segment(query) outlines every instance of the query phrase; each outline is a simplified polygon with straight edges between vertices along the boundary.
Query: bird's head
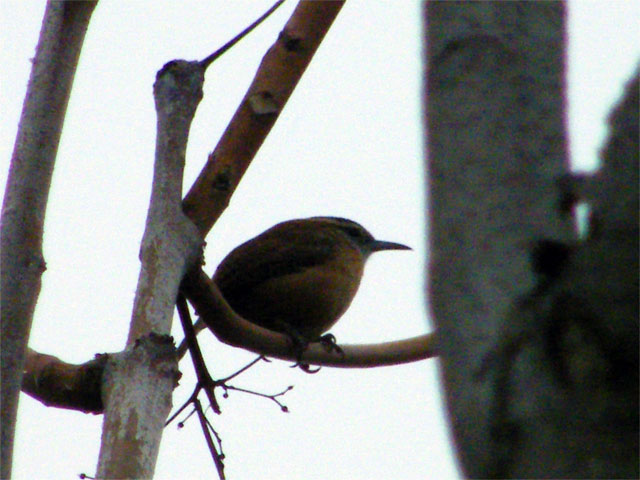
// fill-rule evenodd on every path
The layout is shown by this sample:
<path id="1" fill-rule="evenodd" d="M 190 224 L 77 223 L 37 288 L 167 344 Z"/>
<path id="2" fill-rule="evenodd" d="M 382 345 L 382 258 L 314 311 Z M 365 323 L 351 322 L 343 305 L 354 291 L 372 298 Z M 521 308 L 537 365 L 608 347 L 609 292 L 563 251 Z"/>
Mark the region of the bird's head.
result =
<path id="1" fill-rule="evenodd" d="M 386 250 L 411 250 L 411 248 L 405 245 L 393 242 L 379 240 L 375 239 L 371 233 L 358 223 L 351 220 L 339 217 L 312 217 L 307 220 L 317 223 L 325 227 L 334 229 L 344 236 L 353 244 L 358 247 L 365 258 L 374 252 Z"/>

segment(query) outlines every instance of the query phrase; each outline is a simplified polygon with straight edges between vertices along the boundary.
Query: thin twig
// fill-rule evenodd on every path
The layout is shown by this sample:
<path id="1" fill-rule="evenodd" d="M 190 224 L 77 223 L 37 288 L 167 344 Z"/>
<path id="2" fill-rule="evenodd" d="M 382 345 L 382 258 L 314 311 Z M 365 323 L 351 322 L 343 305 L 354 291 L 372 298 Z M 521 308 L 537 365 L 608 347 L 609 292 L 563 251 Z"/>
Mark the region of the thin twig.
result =
<path id="1" fill-rule="evenodd" d="M 200 62 L 201 67 L 206 70 L 207 67 L 242 39 L 271 15 L 285 0 L 278 0 L 275 4 L 260 17 L 224 45 L 201 61 Z"/>
<path id="2" fill-rule="evenodd" d="M 165 427 L 169 425 L 188 405 L 193 403 L 197 400 L 197 396 L 201 388 L 198 384 L 187 401 L 185 401 L 181 407 L 171 416 L 169 418 L 165 423 Z M 186 417 L 188 418 L 191 414 Z"/>
<path id="3" fill-rule="evenodd" d="M 216 433 L 216 436 L 220 446 L 220 454 L 217 450 L 211 437 L 211 433 L 210 428 L 212 428 L 203 411 L 200 402 L 196 399 L 194 403 L 197 414 L 208 446 L 215 464 L 220 480 L 225 480 L 224 470 L 223 457 L 220 440 Z"/>
<path id="4" fill-rule="evenodd" d="M 247 370 L 257 363 L 262 360 L 267 361 L 268 361 L 265 356 L 260 355 L 255 359 L 248 364 L 229 376 L 222 379 L 218 380 L 218 383 L 225 383 L 229 380 L 239 375 Z"/>
<path id="5" fill-rule="evenodd" d="M 179 293 L 176 302 L 180 320 L 182 324 L 194 367 L 198 378 L 198 386 L 203 388 L 215 413 L 220 414 L 221 412 L 219 405 L 215 397 L 214 389 L 219 382 L 214 381 L 208 371 L 198 344 L 193 326 L 186 299 L 183 294 Z M 197 396 L 198 387 L 195 393 Z"/>
<path id="6" fill-rule="evenodd" d="M 221 386 L 225 391 L 224 398 L 228 397 L 227 391 L 232 390 L 249 394 L 265 398 L 270 400 L 276 403 L 280 408 L 283 412 L 288 413 L 289 411 L 288 407 L 279 401 L 277 398 L 286 394 L 286 393 L 294 388 L 293 385 L 288 386 L 285 390 L 275 394 L 265 394 L 258 392 L 233 386 L 223 385 Z"/>

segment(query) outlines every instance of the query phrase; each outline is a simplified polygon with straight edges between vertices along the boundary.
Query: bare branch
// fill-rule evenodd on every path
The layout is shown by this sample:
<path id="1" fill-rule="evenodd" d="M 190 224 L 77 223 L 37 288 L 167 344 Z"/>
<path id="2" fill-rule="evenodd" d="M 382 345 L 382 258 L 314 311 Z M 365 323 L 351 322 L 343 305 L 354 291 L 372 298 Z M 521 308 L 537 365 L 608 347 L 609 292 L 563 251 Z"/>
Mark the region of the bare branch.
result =
<path id="1" fill-rule="evenodd" d="M 100 453 L 96 478 L 120 478 L 124 479 L 151 478 L 154 471 L 164 424 L 172 406 L 172 394 L 180 376 L 177 366 L 173 341 L 169 336 L 149 334 L 122 352 L 111 354 L 103 374 L 102 395 L 105 410 L 102 433 Z"/>
<path id="2" fill-rule="evenodd" d="M 249 350 L 262 355 L 288 360 L 326 366 L 350 368 L 366 368 L 402 364 L 434 357 L 438 354 L 435 337 L 433 333 L 409 339 L 371 345 L 340 345 L 342 354 L 334 349 L 329 350 L 322 343 L 311 343 L 300 358 L 296 358 L 289 336 L 257 326 L 241 317 L 232 310 L 217 287 L 203 271 L 199 269 L 188 274 L 183 281 L 182 290 L 192 303 L 200 317 L 220 341 L 229 345 Z M 185 348 L 181 346 L 178 350 L 182 353 Z"/>
<path id="3" fill-rule="evenodd" d="M 199 63 L 177 60 L 168 63 L 159 71 L 154 86 L 154 96 L 158 115 L 155 164 L 151 200 L 141 248 L 141 266 L 126 351 L 111 358 L 106 367 L 104 389 L 105 411 L 102 439 L 97 476 L 101 478 L 148 478 L 153 476 L 165 420 L 170 411 L 172 392 L 175 384 L 167 379 L 166 371 L 177 371 L 177 358 L 163 350 L 157 351 L 157 344 L 152 341 L 157 334 L 169 335 L 178 288 L 184 273 L 196 263 L 200 256 L 202 240 L 196 227 L 182 212 L 181 195 L 185 154 L 190 126 L 197 107 L 202 97 L 204 71 Z M 134 370 L 139 380 L 130 375 Z M 137 452 L 126 456 L 124 452 Z"/>
<path id="4" fill-rule="evenodd" d="M 102 413 L 103 409 L 101 394 L 102 375 L 108 356 L 104 354 L 98 354 L 95 359 L 80 365 L 66 363 L 54 356 L 39 353 L 28 349 L 22 384 L 22 391 L 40 401 L 47 406 L 77 410 L 84 412 L 97 414 Z"/>
<path id="5" fill-rule="evenodd" d="M 279 0 L 261 16 L 255 21 L 213 53 L 201 61 L 200 64 L 205 71 L 213 62 L 236 44 L 252 31 L 271 15 L 285 0 Z"/>
<path id="6" fill-rule="evenodd" d="M 195 406 L 198 418 L 209 449 L 213 459 L 220 479 L 223 480 L 226 478 L 224 474 L 224 469 L 222 448 L 220 439 L 217 438 L 218 447 L 220 448 L 220 453 L 215 445 L 211 436 L 211 432 L 215 432 L 207 420 L 201 405 L 197 398 L 195 401 Z"/>
<path id="7" fill-rule="evenodd" d="M 191 354 L 192 361 L 197 375 L 199 387 L 204 389 L 210 404 L 215 413 L 220 414 L 221 412 L 220 407 L 215 396 L 214 389 L 216 383 L 212 378 L 207 368 L 197 341 L 196 336 L 186 300 L 184 296 L 180 293 L 177 300 L 177 307 L 180 319 Z"/>
<path id="8" fill-rule="evenodd" d="M 2 337 L 1 342 L 1 369 L 2 399 L 0 477 L 7 478 L 11 477 L 12 452 L 16 413 L 27 344 L 34 310 L 40 290 L 41 276 L 45 268 L 42 250 L 42 234 L 50 183 L 70 92 L 79 56 L 88 24 L 97 2 L 62 2 L 50 1 L 47 6 L 21 116 L 2 208 L 0 255 L 1 287 L 2 292 L 0 313 Z"/>
<path id="9" fill-rule="evenodd" d="M 197 226 L 204 238 L 228 205 L 230 198 L 255 155 L 274 124 L 329 28 L 343 5 L 344 1 L 316 2 L 302 1 L 298 5 L 274 45 L 269 49 L 262 62 L 251 85 L 214 151 L 209 156 L 208 161 L 183 202 L 184 211 Z"/>
<path id="10" fill-rule="evenodd" d="M 204 81 L 204 72 L 199 63 L 179 60 L 167 63 L 158 73 L 154 88 L 154 94 L 158 116 L 155 166 L 150 206 L 141 248 L 141 268 L 133 311 L 132 322 L 127 343 L 131 345 L 136 339 L 149 332 L 169 333 L 179 284 L 183 275 L 198 259 L 202 241 L 192 222 L 183 214 L 181 206 L 182 183 L 186 148 L 190 126 L 197 107 L 202 97 L 202 85 Z"/>

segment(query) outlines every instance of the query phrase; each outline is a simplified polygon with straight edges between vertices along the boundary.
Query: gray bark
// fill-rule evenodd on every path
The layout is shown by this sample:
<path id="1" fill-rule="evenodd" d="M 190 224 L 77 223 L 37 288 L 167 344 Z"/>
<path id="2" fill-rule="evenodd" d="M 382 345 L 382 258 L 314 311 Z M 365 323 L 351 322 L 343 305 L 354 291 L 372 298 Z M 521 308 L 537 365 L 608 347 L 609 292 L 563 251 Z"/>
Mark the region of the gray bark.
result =
<path id="1" fill-rule="evenodd" d="M 426 113 L 427 124 L 430 216 L 430 300 L 436 324 L 449 417 L 461 467 L 469 477 L 638 477 L 638 254 L 637 85 L 629 90 L 631 109 L 613 119 L 614 127 L 602 170 L 594 179 L 580 181 L 568 174 L 564 117 L 565 4 L 557 2 L 431 2 L 426 5 L 427 57 Z M 583 196 L 590 202 L 594 213 L 589 236 L 581 241 L 572 231 L 572 205 Z"/>
<path id="2" fill-rule="evenodd" d="M 637 82 L 633 109 L 615 120 L 603 170 L 594 179 L 581 181 L 568 174 L 564 112 L 565 4 L 558 2 L 432 2 L 426 5 L 427 57 L 426 107 L 430 216 L 430 300 L 436 324 L 449 417 L 460 463 L 466 476 L 487 478 L 518 477 L 638 477 L 638 257 Z M 588 238 L 581 240 L 573 232 L 572 205 L 584 195 L 595 213 Z"/>
<path id="3" fill-rule="evenodd" d="M 98 478 L 152 478 L 165 422 L 170 410 L 172 393 L 177 381 L 178 367 L 173 342 L 169 336 L 175 303 L 180 283 L 185 273 L 197 263 L 201 249 L 202 239 L 196 227 L 184 214 L 181 207 L 182 180 L 189 129 L 202 95 L 204 69 L 199 63 L 179 60 L 167 63 L 159 72 L 153 88 L 158 118 L 155 163 L 151 199 L 140 255 L 142 264 L 136 294 L 126 350 L 120 354 L 111 356 L 105 370 L 103 397 L 105 407 L 102 439 L 97 472 Z"/>
<path id="4" fill-rule="evenodd" d="M 1 306 L 0 310 L 1 332 L 1 433 L 0 476 L 8 479 L 11 475 L 12 457 L 16 415 L 27 346 L 35 306 L 39 295 L 42 275 L 46 267 L 42 250 L 42 236 L 50 183 L 69 97 L 79 56 L 88 24 L 97 2 L 49 2 L 45 12 L 12 157 L 2 210 L 0 251 L 1 255 Z"/>

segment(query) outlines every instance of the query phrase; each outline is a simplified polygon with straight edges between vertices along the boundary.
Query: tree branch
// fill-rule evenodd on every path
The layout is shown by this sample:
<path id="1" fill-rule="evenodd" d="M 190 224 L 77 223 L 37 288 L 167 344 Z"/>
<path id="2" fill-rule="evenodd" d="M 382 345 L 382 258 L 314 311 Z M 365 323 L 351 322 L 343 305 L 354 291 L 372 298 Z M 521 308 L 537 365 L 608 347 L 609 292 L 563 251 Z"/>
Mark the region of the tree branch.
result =
<path id="1" fill-rule="evenodd" d="M 329 351 L 320 343 L 311 343 L 304 352 L 301 358 L 297 358 L 288 336 L 258 326 L 244 319 L 234 312 L 223 297 L 218 288 L 202 270 L 198 269 L 189 273 L 183 281 L 181 289 L 190 299 L 201 319 L 213 332 L 220 341 L 232 346 L 246 349 L 262 355 L 288 360 L 326 366 L 349 368 L 366 368 L 401 364 L 434 357 L 438 354 L 434 333 L 428 334 L 404 340 L 371 345 L 339 345 L 344 353 L 339 353 L 334 350 Z M 185 346 L 180 346 L 179 355 L 184 353 Z"/>
<path id="2" fill-rule="evenodd" d="M 103 431 L 97 476 L 101 478 L 149 478 L 153 476 L 165 421 L 170 411 L 172 392 L 175 385 L 166 371 L 177 371 L 177 359 L 170 349 L 161 348 L 162 342 L 153 341 L 158 334 L 169 336 L 178 288 L 184 273 L 195 264 L 200 257 L 202 240 L 196 227 L 182 212 L 181 195 L 185 154 L 191 122 L 202 96 L 205 69 L 197 62 L 176 60 L 166 64 L 158 73 L 154 87 L 154 95 L 158 118 L 154 174 L 150 204 L 141 249 L 141 267 L 126 350 L 110 358 L 106 368 L 103 394 L 105 409 Z M 130 374 L 135 371 L 139 381 Z M 128 451 L 137 455 L 122 455 Z"/>
<path id="3" fill-rule="evenodd" d="M 0 316 L 2 336 L 1 341 L 1 358 L 2 412 L 0 420 L 1 435 L 0 478 L 11 477 L 12 452 L 18 401 L 26 352 L 34 309 L 40 292 L 41 276 L 45 269 L 42 247 L 43 227 L 51 179 L 68 101 L 80 52 L 89 21 L 97 2 L 63 2 L 51 1 L 47 4 L 13 153 L 2 209 L 0 251 L 1 299 Z"/>
<path id="4" fill-rule="evenodd" d="M 99 414 L 103 412 L 103 405 L 101 395 L 101 385 L 104 367 L 108 358 L 106 354 L 98 354 L 95 359 L 80 365 L 66 363 L 56 357 L 44 354 L 28 349 L 24 373 L 22 379 L 22 392 L 42 402 L 45 406 L 77 410 L 87 413 Z"/>
<path id="5" fill-rule="evenodd" d="M 317 2 L 301 1 L 298 5 L 274 44 L 265 55 L 251 85 L 228 126 L 197 179 L 184 199 L 183 206 L 185 213 L 197 226 L 204 238 L 228 205 L 230 198 L 255 155 L 273 126 L 332 23 L 343 5 L 344 1 Z"/>

